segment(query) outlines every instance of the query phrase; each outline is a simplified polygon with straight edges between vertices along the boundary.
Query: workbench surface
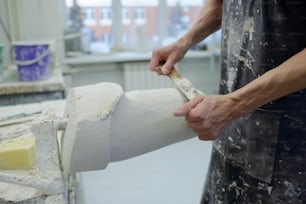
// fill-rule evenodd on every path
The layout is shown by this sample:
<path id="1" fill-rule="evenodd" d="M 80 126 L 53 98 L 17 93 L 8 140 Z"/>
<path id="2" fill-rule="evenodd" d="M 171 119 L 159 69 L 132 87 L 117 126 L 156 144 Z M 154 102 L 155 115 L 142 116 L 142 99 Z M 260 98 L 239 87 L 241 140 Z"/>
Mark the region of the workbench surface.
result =
<path id="1" fill-rule="evenodd" d="M 52 115 L 48 115 L 48 118 L 57 117 L 61 117 L 64 109 L 65 101 L 63 100 L 58 100 L 56 101 L 50 101 L 39 103 L 27 104 L 23 105 L 5 106 L 0 107 L 0 141 L 3 140 L 16 137 L 21 136 L 30 132 L 33 122 L 38 117 L 42 117 L 42 115 L 50 113 Z M 39 190 L 32 188 L 14 184 L 4 182 L 0 182 L 0 204 L 11 203 L 25 203 L 29 204 L 33 203 L 56 204 L 62 204 L 66 203 L 65 198 L 66 195 L 59 194 L 57 195 L 47 196 L 43 195 Z M 8 173 L 18 174 L 23 172 L 15 171 L 11 171 Z M 0 170 L 0 174 L 4 172 L 6 173 L 8 172 L 4 170 Z M 35 171 L 34 169 L 30 172 L 35 175 Z"/>

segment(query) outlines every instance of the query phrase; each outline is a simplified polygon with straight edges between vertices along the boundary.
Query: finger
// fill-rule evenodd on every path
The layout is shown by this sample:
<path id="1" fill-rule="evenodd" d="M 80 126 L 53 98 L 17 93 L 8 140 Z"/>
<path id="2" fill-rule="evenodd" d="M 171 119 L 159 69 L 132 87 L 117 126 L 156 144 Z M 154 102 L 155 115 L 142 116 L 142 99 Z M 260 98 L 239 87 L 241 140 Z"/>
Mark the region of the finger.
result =
<path id="1" fill-rule="evenodd" d="M 203 141 L 212 141 L 217 139 L 213 136 L 209 135 L 204 134 L 206 135 L 199 135 L 198 138 Z"/>
<path id="2" fill-rule="evenodd" d="M 155 50 L 152 54 L 151 60 L 150 63 L 150 70 L 153 71 L 161 73 L 159 65 L 160 65 L 161 58 L 160 54 L 158 54 Z"/>
<path id="3" fill-rule="evenodd" d="M 203 131 L 208 132 L 210 131 L 210 127 L 211 127 L 209 124 L 209 123 L 202 121 L 199 121 L 195 122 L 188 122 L 188 126 L 194 130 L 194 131 L 199 132 Z"/>
<path id="4" fill-rule="evenodd" d="M 175 63 L 173 59 L 169 58 L 168 59 L 164 64 L 162 67 L 161 72 L 166 75 L 168 75 L 172 69 Z"/>
<path id="5" fill-rule="evenodd" d="M 198 136 L 199 139 L 202 140 L 207 141 L 211 140 L 215 140 L 217 138 L 214 134 L 213 132 L 202 130 L 197 130 L 195 131 Z"/>
<path id="6" fill-rule="evenodd" d="M 175 116 L 185 116 L 195 107 L 201 102 L 203 101 L 204 97 L 202 96 L 196 96 L 195 98 L 188 102 L 183 104 L 182 106 L 177 109 L 176 110 L 174 113 Z"/>
<path id="7" fill-rule="evenodd" d="M 202 122 L 207 119 L 207 112 L 206 110 L 207 108 L 204 101 L 203 103 L 204 98 L 205 100 L 205 96 L 201 95 L 199 95 L 194 98 L 198 98 L 198 97 L 202 99 L 199 103 L 194 106 L 194 108 L 189 111 L 188 114 L 185 115 L 185 119 L 188 123 L 201 122 Z"/>
<path id="8" fill-rule="evenodd" d="M 209 130 L 207 129 L 205 130 L 206 129 L 198 130 L 194 130 L 197 134 L 199 138 L 199 139 L 204 140 L 215 140 L 222 134 L 225 129 L 226 128 L 216 128 L 212 129 Z"/>
<path id="9" fill-rule="evenodd" d="M 188 112 L 189 113 L 185 115 L 185 119 L 188 123 L 192 123 L 203 122 L 205 119 L 204 115 L 205 116 L 202 112 L 202 110 L 197 109 L 193 108 L 192 110 Z"/>

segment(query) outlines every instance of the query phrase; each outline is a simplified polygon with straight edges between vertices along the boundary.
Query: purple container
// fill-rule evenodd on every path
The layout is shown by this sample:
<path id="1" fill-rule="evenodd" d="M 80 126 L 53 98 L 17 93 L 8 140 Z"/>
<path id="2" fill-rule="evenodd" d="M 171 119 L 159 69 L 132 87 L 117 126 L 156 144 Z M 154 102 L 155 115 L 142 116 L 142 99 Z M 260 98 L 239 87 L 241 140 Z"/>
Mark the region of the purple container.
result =
<path id="1" fill-rule="evenodd" d="M 17 43 L 13 45 L 13 54 L 18 70 L 18 75 L 20 80 L 25 81 L 34 81 L 46 79 L 50 76 L 51 68 L 51 56 L 50 45 L 46 43 L 44 44 L 37 44 L 21 43 Z"/>

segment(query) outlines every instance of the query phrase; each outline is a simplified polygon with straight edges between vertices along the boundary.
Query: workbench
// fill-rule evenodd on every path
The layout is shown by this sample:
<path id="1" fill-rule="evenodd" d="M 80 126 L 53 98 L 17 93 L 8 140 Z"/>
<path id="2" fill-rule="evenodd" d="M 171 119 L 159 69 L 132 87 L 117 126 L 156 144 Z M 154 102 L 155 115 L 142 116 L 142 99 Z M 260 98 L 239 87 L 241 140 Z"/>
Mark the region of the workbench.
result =
<path id="1" fill-rule="evenodd" d="M 0 141 L 3 140 L 21 136 L 30 132 L 33 125 L 38 120 L 44 120 L 44 118 L 49 121 L 62 117 L 65 104 L 65 100 L 55 100 L 53 101 L 47 101 L 40 103 L 24 104 L 20 105 L 4 106 L 0 107 Z M 43 193 L 38 189 L 22 185 L 18 185 L 1 181 L 4 175 L 9 173 L 16 176 L 23 175 L 29 175 L 38 179 L 43 177 L 42 174 L 37 171 L 37 167 L 30 170 L 13 170 L 15 171 L 0 170 L 0 204 L 9 204 L 13 203 L 24 204 L 66 204 L 74 203 L 73 191 L 73 185 L 76 185 L 76 180 L 74 180 L 72 185 L 66 177 L 61 177 L 66 187 L 64 192 L 53 195 L 47 195 Z M 43 134 L 46 140 L 55 135 L 49 134 Z M 48 158 L 44 159 L 48 161 Z"/>

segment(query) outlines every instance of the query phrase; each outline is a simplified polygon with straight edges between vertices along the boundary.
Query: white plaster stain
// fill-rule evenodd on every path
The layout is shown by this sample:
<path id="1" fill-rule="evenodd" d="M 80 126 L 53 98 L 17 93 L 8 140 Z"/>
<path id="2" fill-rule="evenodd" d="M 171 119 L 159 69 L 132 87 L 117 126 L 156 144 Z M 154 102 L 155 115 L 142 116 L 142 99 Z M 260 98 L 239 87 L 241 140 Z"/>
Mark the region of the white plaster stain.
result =
<path id="1" fill-rule="evenodd" d="M 238 186 L 236 181 L 233 181 L 228 187 L 230 191 L 232 188 L 234 189 L 236 194 L 236 199 L 241 193 L 239 192 L 243 190 L 239 187 Z"/>
<path id="2" fill-rule="evenodd" d="M 273 187 L 271 186 L 267 188 L 268 194 L 270 195 L 273 189 Z"/>
<path id="3" fill-rule="evenodd" d="M 244 182 L 243 185 L 248 188 L 251 186 L 248 184 L 249 183 Z"/>
<path id="4" fill-rule="evenodd" d="M 263 47 L 267 47 L 268 46 L 268 42 L 264 42 L 263 45 Z"/>
<path id="5" fill-rule="evenodd" d="M 252 68 L 252 63 L 255 61 L 250 52 L 240 47 L 242 39 L 246 38 L 245 37 L 242 33 L 244 33 L 248 35 L 250 41 L 253 40 L 254 26 L 254 19 L 251 17 L 246 20 L 246 22 L 242 25 L 233 21 L 229 21 L 230 26 L 229 24 L 230 31 L 229 29 L 230 34 L 227 38 L 228 44 L 229 44 L 227 52 L 229 56 L 229 59 L 235 58 L 239 61 L 244 63 L 247 69 L 249 69 L 254 76 L 258 77 Z M 234 85 L 237 78 L 237 73 L 238 69 L 235 61 L 233 65 L 232 62 L 227 62 L 228 66 L 226 76 L 227 74 L 227 80 L 225 84 L 227 87 L 227 91 L 232 93 Z M 242 4 L 242 0 L 238 0 L 238 6 Z M 241 53 L 244 53 L 244 56 L 241 56 Z"/>
<path id="6" fill-rule="evenodd" d="M 222 147 L 222 143 L 219 139 L 218 141 L 214 142 L 213 145 L 215 149 L 220 153 L 218 154 L 224 155 L 224 152 L 221 150 L 223 150 Z"/>
<path id="7" fill-rule="evenodd" d="M 256 75 L 256 74 L 252 68 L 252 63 L 256 61 L 254 59 L 253 57 L 249 51 L 242 48 L 239 49 L 247 54 L 246 57 L 242 56 L 237 53 L 233 53 L 233 54 L 239 61 L 243 62 L 247 69 L 248 69 L 252 72 L 255 77 Z"/>
<path id="8" fill-rule="evenodd" d="M 237 187 L 237 185 L 236 181 L 233 181 L 228 187 L 230 188 Z"/>
<path id="9" fill-rule="evenodd" d="M 239 150 L 243 149 L 241 147 L 233 143 L 231 143 L 232 146 L 237 149 Z"/>
<path id="10" fill-rule="evenodd" d="M 227 74 L 227 83 L 226 81 L 228 91 L 231 92 L 233 90 L 233 86 L 236 78 L 237 76 L 236 77 L 237 73 L 237 68 L 231 67 L 229 69 L 228 67 Z"/>
<path id="11" fill-rule="evenodd" d="M 287 188 L 284 193 L 285 196 L 291 197 L 295 197 L 300 195 L 301 193 L 301 189 L 297 186 L 291 182 L 287 181 L 284 181 L 284 184 Z"/>
<path id="12" fill-rule="evenodd" d="M 248 34 L 249 32 L 249 39 L 250 41 L 253 40 L 254 26 L 254 19 L 252 18 L 248 18 L 245 22 L 243 30 L 247 32 Z"/>

